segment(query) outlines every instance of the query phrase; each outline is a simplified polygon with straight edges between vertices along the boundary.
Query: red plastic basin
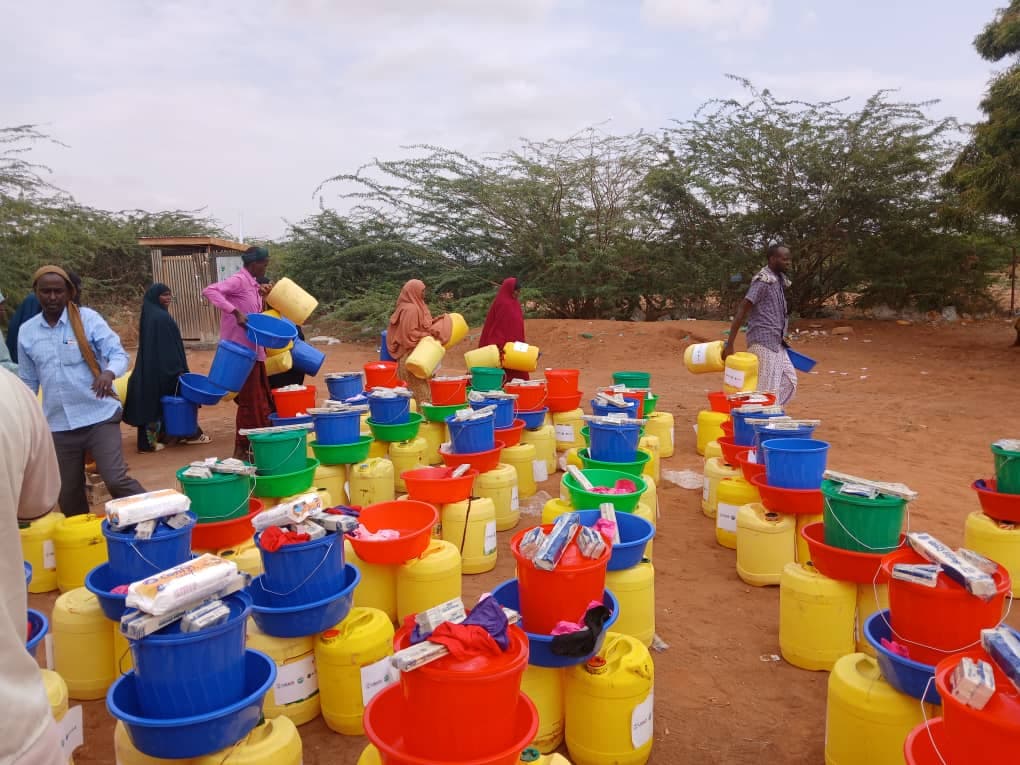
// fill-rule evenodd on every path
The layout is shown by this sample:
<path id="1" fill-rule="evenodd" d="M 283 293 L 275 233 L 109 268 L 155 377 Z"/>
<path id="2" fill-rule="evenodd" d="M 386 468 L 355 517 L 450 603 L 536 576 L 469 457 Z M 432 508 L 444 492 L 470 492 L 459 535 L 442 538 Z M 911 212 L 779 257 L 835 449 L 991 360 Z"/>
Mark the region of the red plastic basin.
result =
<path id="1" fill-rule="evenodd" d="M 249 514 L 236 519 L 207 523 L 198 523 L 192 527 L 192 550 L 217 550 L 238 545 L 253 537 L 254 531 L 251 521 L 253 517 L 264 509 L 264 505 L 260 500 L 253 498 L 249 500 Z"/>
<path id="2" fill-rule="evenodd" d="M 736 444 L 732 436 L 725 436 L 716 439 L 722 451 L 724 462 L 733 467 L 738 467 L 738 456 L 740 452 L 746 451 L 753 447 L 744 446 Z"/>
<path id="3" fill-rule="evenodd" d="M 378 692 L 364 711 L 364 724 L 366 736 L 379 751 L 384 765 L 453 765 L 463 763 L 471 765 L 517 765 L 522 751 L 530 744 L 538 730 L 539 718 L 535 706 L 524 693 L 519 693 L 517 705 L 510 719 L 500 720 L 506 732 L 505 743 L 500 750 L 493 746 L 493 752 L 466 759 L 424 757 L 410 754 L 407 740 L 408 726 L 408 706 L 404 700 L 401 688 L 397 684 Z M 458 726 L 457 735 L 462 736 L 472 731 L 473 727 L 451 717 L 449 723 Z M 471 710 L 473 720 L 484 706 Z M 497 739 L 493 744 L 500 745 Z"/>
<path id="4" fill-rule="evenodd" d="M 935 681 L 943 703 L 943 737 L 945 744 L 938 747 L 946 762 L 955 765 L 984 765 L 988 763 L 1016 762 L 1020 754 L 1020 693 L 985 651 L 981 648 L 943 660 L 936 668 Z M 983 710 L 976 710 L 956 700 L 950 691 L 949 680 L 955 668 L 964 656 L 985 661 L 992 665 L 996 691 Z"/>
<path id="5" fill-rule="evenodd" d="M 904 741 L 904 755 L 906 765 L 943 765 L 951 761 L 946 758 L 947 745 L 943 717 L 931 719 L 913 729 Z"/>
<path id="6" fill-rule="evenodd" d="M 279 417 L 294 417 L 306 413 L 308 409 L 316 407 L 316 389 L 314 385 L 307 385 L 304 390 L 292 391 L 283 391 L 275 388 L 272 393 Z"/>
<path id="7" fill-rule="evenodd" d="M 478 470 L 469 470 L 462 476 L 452 478 L 453 467 L 427 467 L 402 472 L 400 476 L 405 483 L 409 499 L 440 505 L 454 503 L 468 499 L 472 493 L 474 481 L 478 474 Z"/>
<path id="8" fill-rule="evenodd" d="M 484 473 L 498 468 L 501 453 L 505 446 L 504 442 L 497 440 L 494 449 L 475 453 L 461 453 L 453 454 L 440 449 L 438 453 L 447 467 L 456 467 L 462 464 L 468 464 L 473 469 L 480 473 Z"/>
<path id="9" fill-rule="evenodd" d="M 580 370 L 576 369 L 555 369 L 547 368 L 545 371 L 548 395 L 558 397 L 572 396 L 574 392 L 578 392 L 578 404 L 580 401 L 579 380 Z"/>
<path id="10" fill-rule="evenodd" d="M 495 429 L 495 438 L 504 444 L 504 447 L 516 446 L 520 443 L 522 434 L 525 426 L 525 421 L 520 419 L 515 419 L 513 425 L 507 428 L 499 428 Z"/>
<path id="11" fill-rule="evenodd" d="M 532 410 L 544 408 L 548 393 L 546 384 L 541 382 L 537 382 L 530 384 L 506 385 L 504 388 L 505 392 L 518 395 L 514 405 L 515 410 Z"/>
<path id="12" fill-rule="evenodd" d="M 800 533 L 808 545 L 811 562 L 820 573 L 832 579 L 863 584 L 872 584 L 876 579 L 876 575 L 881 567 L 883 555 L 850 551 L 828 545 L 824 541 L 824 524 L 820 521 L 803 526 Z M 901 536 L 901 544 L 905 538 Z"/>
<path id="13" fill-rule="evenodd" d="M 438 512 L 432 504 L 414 500 L 402 500 L 378 503 L 364 507 L 360 512 L 359 522 L 371 532 L 389 529 L 399 532 L 399 538 L 390 540 L 358 540 L 351 534 L 346 535 L 358 557 L 367 563 L 380 564 L 401 564 L 422 554 L 429 545 L 433 528 L 438 521 Z"/>
<path id="14" fill-rule="evenodd" d="M 365 389 L 369 390 L 375 387 L 396 387 L 399 383 L 397 371 L 397 363 L 390 361 L 378 361 L 368 363 L 364 365 L 365 381 Z"/>
<path id="15" fill-rule="evenodd" d="M 563 395 L 554 395 L 550 393 L 546 399 L 546 405 L 549 409 L 551 413 L 559 413 L 573 411 L 579 407 L 583 393 L 579 389 L 577 391 Z"/>
<path id="16" fill-rule="evenodd" d="M 1011 585 L 1009 574 L 1000 564 L 994 576 L 998 592 L 988 603 L 968 593 L 966 589 L 943 574 L 939 575 L 937 587 L 931 588 L 890 578 L 893 565 L 900 563 L 911 564 L 928 562 L 911 549 L 905 548 L 883 556 L 880 579 L 889 583 L 890 624 L 897 640 L 908 646 L 912 660 L 931 665 L 937 664 L 951 654 L 970 649 L 980 637 L 980 630 L 997 626 L 1002 619 L 1004 602 Z"/>
<path id="17" fill-rule="evenodd" d="M 734 427 L 732 421 L 730 420 L 722 423 L 720 427 L 723 432 L 725 437 L 733 439 L 733 431 Z"/>
<path id="18" fill-rule="evenodd" d="M 708 397 L 711 410 L 717 412 L 729 414 L 733 408 L 744 405 L 744 401 L 736 400 L 733 401 L 729 400 L 725 391 L 708 392 Z M 770 393 L 759 393 L 768 400 L 761 402 L 763 406 L 771 406 L 775 404 L 775 395 Z"/>
<path id="19" fill-rule="evenodd" d="M 513 626 L 508 629 L 509 649 L 496 655 L 476 654 L 464 660 L 448 655 L 412 671 L 400 674 L 400 688 L 403 698 L 403 735 L 407 753 L 430 758 L 430 762 L 471 763 L 504 751 L 517 742 L 516 732 L 511 724 L 519 706 L 521 682 L 527 666 L 529 651 L 528 637 L 520 627 Z M 410 646 L 410 628 L 404 626 L 393 639 L 396 650 Z"/>
<path id="20" fill-rule="evenodd" d="M 1016 523 L 1020 523 L 1020 494 L 1007 494 L 998 492 L 996 486 L 996 480 L 991 478 L 976 480 L 971 487 L 977 492 L 982 511 L 987 515 L 995 520 Z"/>
<path id="21" fill-rule="evenodd" d="M 463 404 L 467 399 L 467 386 L 470 378 L 463 377 L 455 379 L 445 380 L 429 379 L 432 406 L 443 406 Z"/>
<path id="22" fill-rule="evenodd" d="M 750 455 L 756 453 L 755 448 L 743 448 L 737 454 L 737 463 L 741 470 L 746 481 L 751 482 L 754 477 L 765 474 L 765 465 L 751 462 L 749 459 Z"/>
<path id="23" fill-rule="evenodd" d="M 759 492 L 762 503 L 767 510 L 781 514 L 802 515 L 823 515 L 823 496 L 821 490 L 807 489 L 788 489 L 770 486 L 767 482 L 765 474 L 759 474 L 749 481 Z"/>

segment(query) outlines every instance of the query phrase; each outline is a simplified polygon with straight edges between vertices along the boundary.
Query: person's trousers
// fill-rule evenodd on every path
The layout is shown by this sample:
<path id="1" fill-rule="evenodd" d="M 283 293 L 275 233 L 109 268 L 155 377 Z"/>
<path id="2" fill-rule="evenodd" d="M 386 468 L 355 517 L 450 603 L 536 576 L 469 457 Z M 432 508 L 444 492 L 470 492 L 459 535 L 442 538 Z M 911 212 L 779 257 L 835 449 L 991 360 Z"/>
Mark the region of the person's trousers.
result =
<path id="1" fill-rule="evenodd" d="M 120 414 L 109 420 L 93 425 L 69 431 L 56 432 L 52 434 L 61 477 L 59 504 L 64 516 L 86 514 L 89 510 L 85 489 L 85 452 L 90 453 L 105 484 L 112 497 L 117 498 L 143 493 L 145 490 L 138 481 L 128 475 L 128 467 L 123 456 L 120 425 Z"/>
<path id="2" fill-rule="evenodd" d="M 240 435 L 239 430 L 267 427 L 271 424 L 269 416 L 272 411 L 272 396 L 264 362 L 257 361 L 235 399 L 238 407 L 236 418 L 235 454 L 248 453 L 249 441 L 247 437 Z"/>

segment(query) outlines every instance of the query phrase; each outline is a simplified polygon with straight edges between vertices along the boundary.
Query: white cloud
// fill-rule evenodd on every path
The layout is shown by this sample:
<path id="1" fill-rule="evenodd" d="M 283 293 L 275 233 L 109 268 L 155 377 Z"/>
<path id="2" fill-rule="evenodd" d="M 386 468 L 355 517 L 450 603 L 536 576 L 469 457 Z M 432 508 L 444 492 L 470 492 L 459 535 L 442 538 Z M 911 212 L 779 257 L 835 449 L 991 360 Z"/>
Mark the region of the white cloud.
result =
<path id="1" fill-rule="evenodd" d="M 710 33 L 719 41 L 758 38 L 769 24 L 773 10 L 771 0 L 642 0 L 642 16 L 650 24 L 676 27 Z"/>

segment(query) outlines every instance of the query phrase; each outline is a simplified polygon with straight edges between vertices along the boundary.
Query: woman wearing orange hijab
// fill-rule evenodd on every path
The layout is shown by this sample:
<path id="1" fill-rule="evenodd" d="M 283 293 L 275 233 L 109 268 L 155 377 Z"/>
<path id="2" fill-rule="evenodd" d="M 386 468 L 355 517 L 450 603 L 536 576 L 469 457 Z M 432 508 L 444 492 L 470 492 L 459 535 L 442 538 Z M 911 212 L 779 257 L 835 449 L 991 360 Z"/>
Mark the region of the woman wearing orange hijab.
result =
<path id="1" fill-rule="evenodd" d="M 415 279 L 407 282 L 403 287 L 398 298 L 395 310 L 391 316 L 387 332 L 387 349 L 398 365 L 398 375 L 401 380 L 405 381 L 418 403 L 430 401 L 430 391 L 427 381 L 413 375 L 406 368 L 406 359 L 424 337 L 431 336 L 443 344 L 449 342 L 452 332 L 452 322 L 448 315 L 433 318 L 425 302 L 425 284 L 420 280 Z"/>

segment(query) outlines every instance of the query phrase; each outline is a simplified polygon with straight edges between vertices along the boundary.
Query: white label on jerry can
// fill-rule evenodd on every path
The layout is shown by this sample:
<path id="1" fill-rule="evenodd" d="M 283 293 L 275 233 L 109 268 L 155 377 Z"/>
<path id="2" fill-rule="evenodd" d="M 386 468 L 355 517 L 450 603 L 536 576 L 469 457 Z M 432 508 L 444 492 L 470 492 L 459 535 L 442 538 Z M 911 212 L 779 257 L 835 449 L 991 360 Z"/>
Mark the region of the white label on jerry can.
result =
<path id="1" fill-rule="evenodd" d="M 703 501 L 708 501 L 710 494 L 710 482 L 711 480 L 709 476 L 705 475 L 703 481 Z"/>
<path id="2" fill-rule="evenodd" d="M 534 480 L 538 483 L 545 482 L 548 478 L 548 471 L 546 463 L 544 459 L 533 461 L 533 474 Z"/>
<path id="3" fill-rule="evenodd" d="M 719 502 L 717 512 L 717 528 L 730 532 L 736 533 L 737 529 L 737 515 L 739 507 L 735 505 Z"/>
<path id="4" fill-rule="evenodd" d="M 486 524 L 483 551 L 483 555 L 487 556 L 497 551 L 498 540 L 497 533 L 497 526 L 495 521 L 490 521 Z"/>
<path id="5" fill-rule="evenodd" d="M 50 670 L 54 670 L 54 651 L 53 634 L 48 632 L 43 639 L 45 656 L 46 668 Z"/>
<path id="6" fill-rule="evenodd" d="M 318 683 L 314 655 L 310 655 L 305 658 L 279 666 L 276 680 L 274 686 L 274 693 L 276 704 L 280 706 L 304 700 L 309 698 L 318 692 Z"/>
<path id="7" fill-rule="evenodd" d="M 637 705 L 632 712 L 631 731 L 632 745 L 634 749 L 639 749 L 651 740 L 653 733 L 654 703 L 654 692 L 649 692 L 646 700 Z"/>
<path id="8" fill-rule="evenodd" d="M 42 544 L 44 569 L 49 570 L 55 570 L 56 568 L 55 546 L 53 540 L 44 540 Z"/>
<path id="9" fill-rule="evenodd" d="M 528 343 L 517 341 L 513 343 L 513 350 L 520 353 L 527 353 L 529 349 Z"/>
<path id="10" fill-rule="evenodd" d="M 707 342 L 702 344 L 698 344 L 693 347 L 692 354 L 692 364 L 698 366 L 702 365 L 706 363 L 708 346 Z"/>
<path id="11" fill-rule="evenodd" d="M 727 367 L 724 373 L 724 384 L 735 388 L 742 389 L 745 383 L 745 374 L 743 371 Z"/>
<path id="12" fill-rule="evenodd" d="M 60 744 L 63 758 L 69 760 L 76 749 L 83 745 L 84 740 L 83 710 L 80 705 L 70 708 L 57 725 L 60 738 Z"/>
<path id="13" fill-rule="evenodd" d="M 567 424 L 562 424 L 558 425 L 555 425 L 555 434 L 556 440 L 562 443 L 574 443 L 574 426 Z"/>
<path id="14" fill-rule="evenodd" d="M 511 509 L 514 513 L 519 510 L 520 503 L 519 496 L 519 487 L 515 485 L 511 490 Z"/>
<path id="15" fill-rule="evenodd" d="M 362 702 L 365 707 L 378 693 L 399 680 L 399 672 L 392 664 L 388 655 L 377 662 L 361 667 Z"/>

